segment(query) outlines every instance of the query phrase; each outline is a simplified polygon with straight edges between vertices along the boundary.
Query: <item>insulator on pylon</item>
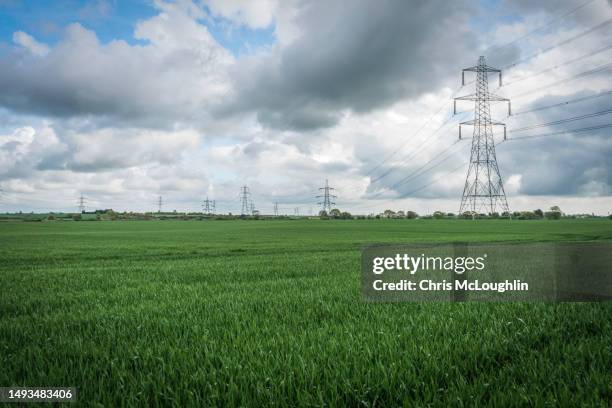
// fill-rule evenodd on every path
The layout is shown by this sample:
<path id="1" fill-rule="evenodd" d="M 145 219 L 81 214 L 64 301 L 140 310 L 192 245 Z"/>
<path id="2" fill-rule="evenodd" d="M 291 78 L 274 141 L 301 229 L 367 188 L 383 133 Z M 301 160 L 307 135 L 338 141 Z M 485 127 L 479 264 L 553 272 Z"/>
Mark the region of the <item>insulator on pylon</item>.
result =
<path id="1" fill-rule="evenodd" d="M 465 84 L 465 71 L 462 71 L 462 86 L 466 85 Z"/>
<path id="2" fill-rule="evenodd" d="M 499 86 L 501 87 L 503 85 L 502 80 L 502 73 L 500 70 L 499 75 Z"/>
<path id="3" fill-rule="evenodd" d="M 511 103 L 509 99 L 508 101 L 508 116 L 512 116 L 511 105 Z"/>
<path id="4" fill-rule="evenodd" d="M 462 140 L 461 125 L 459 125 L 459 140 Z"/>
<path id="5" fill-rule="evenodd" d="M 507 140 L 507 130 L 505 124 L 504 127 L 504 141 Z"/>
<path id="6" fill-rule="evenodd" d="M 457 114 L 456 113 L 456 100 L 454 100 L 454 108 L 453 115 Z"/>

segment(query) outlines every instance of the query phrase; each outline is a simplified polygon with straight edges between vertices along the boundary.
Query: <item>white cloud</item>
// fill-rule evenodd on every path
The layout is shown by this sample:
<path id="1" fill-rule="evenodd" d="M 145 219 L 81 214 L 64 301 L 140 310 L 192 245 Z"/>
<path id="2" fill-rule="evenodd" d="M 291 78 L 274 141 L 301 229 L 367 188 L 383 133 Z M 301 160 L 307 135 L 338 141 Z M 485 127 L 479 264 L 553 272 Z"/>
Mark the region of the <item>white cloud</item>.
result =
<path id="1" fill-rule="evenodd" d="M 260 28 L 265 28 L 271 25 L 275 18 L 280 2 L 277 0 L 259 0 L 255 1 L 249 0 L 205 0 L 205 4 L 211 9 L 212 13 L 233 21 L 239 24 L 243 24 L 255 29 Z"/>
<path id="2" fill-rule="evenodd" d="M 24 202 L 40 203 L 40 208 L 55 208 L 59 196 L 69 208 L 81 191 L 89 197 L 92 206 L 151 210 L 157 194 L 163 194 L 170 208 L 198 210 L 200 200 L 208 193 L 223 211 L 236 211 L 239 185 L 250 185 L 256 205 L 269 213 L 275 200 L 290 208 L 316 206 L 315 195 L 327 177 L 338 190 L 338 206 L 364 212 L 393 208 L 430 213 L 435 210 L 457 211 L 466 170 L 449 171 L 468 159 L 469 140 L 457 144 L 449 160 L 400 184 L 428 162 L 436 164 L 444 150 L 457 140 L 457 116 L 434 135 L 450 114 L 452 90 L 460 82 L 460 68 L 474 63 L 478 55 L 462 54 L 459 42 L 469 50 L 485 47 L 460 26 L 450 40 L 440 40 L 439 30 L 415 32 L 425 38 L 412 38 L 403 18 L 406 3 L 396 2 L 397 14 L 384 9 L 384 3 L 348 13 L 345 7 L 297 2 L 206 2 L 212 14 L 252 28 L 275 27 L 278 43 L 247 58 L 235 58 L 217 43 L 206 27 L 206 10 L 189 1 L 155 1 L 157 15 L 135 23 L 135 45 L 121 40 L 102 43 L 93 31 L 77 23 L 65 28 L 64 37 L 51 48 L 23 32 L 14 33 L 14 42 L 20 49 L 9 58 L 0 58 L 0 104 L 9 110 L 10 126 L 0 133 L 0 179 L 14 209 Z M 569 210 L 589 207 L 602 212 L 610 195 L 610 147 L 600 136 L 541 140 L 527 148 L 506 142 L 497 151 L 511 209 L 530 209 L 562 203 Z M 501 65 L 579 33 L 604 18 L 609 9 L 597 6 L 600 12 L 531 37 L 524 48 L 510 47 L 489 62 Z M 507 73 L 508 83 L 576 57 L 611 40 L 606 30 L 541 55 Z M 547 104 L 573 97 L 578 90 L 601 91 L 610 81 L 605 74 L 564 84 L 513 101 L 514 110 L 528 109 L 533 103 Z M 495 91 L 510 97 L 578 73 L 610 59 L 608 52 Z M 551 17 L 539 11 L 522 21 L 500 22 L 492 36 L 497 41 L 519 37 Z M 572 115 L 571 111 L 552 111 L 506 119 L 511 129 Z M 465 24 L 463 8 L 443 12 L 453 24 Z M 246 104 L 228 116 L 227 100 Z M 406 51 L 411 45 L 428 54 L 426 59 Z M 398 151 L 374 171 L 370 171 L 393 151 Z M 495 119 L 503 119 L 504 111 L 493 108 Z M 427 5 L 421 12 L 440 17 Z M 416 132 L 436 112 L 420 133 Z M 471 84 L 460 92 L 471 93 Z M 541 128 L 544 133 L 558 128 Z M 469 103 L 459 109 L 471 110 Z"/>
<path id="3" fill-rule="evenodd" d="M 0 61 L 0 83 L 4 89 L 0 101 L 5 106 L 18 112 L 37 113 L 42 115 L 65 116 L 91 115 L 112 117 L 130 124 L 139 123 L 146 126 L 169 127 L 176 123 L 206 121 L 206 113 L 228 89 L 227 69 L 234 61 L 230 53 L 217 44 L 205 27 L 196 21 L 200 15 L 194 5 L 158 2 L 159 14 L 137 24 L 134 37 L 147 42 L 143 45 L 131 45 L 121 39 L 102 45 L 94 32 L 77 23 L 67 26 L 62 41 L 35 60 L 28 59 L 28 55 L 13 55 Z M 24 44 L 23 38 L 32 38 L 26 34 L 16 36 Z"/>
<path id="4" fill-rule="evenodd" d="M 32 36 L 22 31 L 18 31 L 13 34 L 13 41 L 17 44 L 26 49 L 34 55 L 40 57 L 45 56 L 49 53 L 50 49 L 48 46 L 35 40 Z"/>

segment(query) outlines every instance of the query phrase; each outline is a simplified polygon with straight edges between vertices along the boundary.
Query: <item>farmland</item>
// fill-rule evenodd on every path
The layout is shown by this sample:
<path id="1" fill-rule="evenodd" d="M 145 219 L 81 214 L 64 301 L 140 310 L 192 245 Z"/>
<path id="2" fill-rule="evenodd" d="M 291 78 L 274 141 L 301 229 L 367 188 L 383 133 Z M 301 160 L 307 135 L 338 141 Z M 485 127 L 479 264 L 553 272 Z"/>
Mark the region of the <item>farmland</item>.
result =
<path id="1" fill-rule="evenodd" d="M 316 220 L 242 221 L 63 222 L 0 222 L 0 336 L 0 386 L 75 386 L 81 403 L 108 405 L 292 406 L 349 405 L 563 405 L 569 403 L 602 406 L 612 404 L 612 305 L 605 303 L 548 304 L 544 303 L 369 304 L 362 301 L 360 291 L 360 246 L 369 242 L 403 242 L 612 240 L 612 220 L 545 221 L 383 220 L 320 221 Z"/>

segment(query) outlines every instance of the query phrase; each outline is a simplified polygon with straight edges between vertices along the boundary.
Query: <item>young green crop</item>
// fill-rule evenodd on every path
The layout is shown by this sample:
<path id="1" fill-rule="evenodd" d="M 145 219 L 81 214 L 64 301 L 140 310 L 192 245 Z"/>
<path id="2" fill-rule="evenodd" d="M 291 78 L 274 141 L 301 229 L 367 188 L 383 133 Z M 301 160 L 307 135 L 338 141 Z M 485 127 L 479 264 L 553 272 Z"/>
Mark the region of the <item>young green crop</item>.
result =
<path id="1" fill-rule="evenodd" d="M 612 224 L 609 220 L 513 221 L 414 220 L 294 221 L 201 221 L 0 223 L 0 366 L 0 386 L 75 386 L 80 404 L 208 406 L 417 405 L 610 405 L 612 401 L 612 305 L 603 303 L 563 304 L 514 303 L 510 304 L 365 304 L 360 297 L 359 246 L 372 242 L 531 241 L 612 239 Z"/>

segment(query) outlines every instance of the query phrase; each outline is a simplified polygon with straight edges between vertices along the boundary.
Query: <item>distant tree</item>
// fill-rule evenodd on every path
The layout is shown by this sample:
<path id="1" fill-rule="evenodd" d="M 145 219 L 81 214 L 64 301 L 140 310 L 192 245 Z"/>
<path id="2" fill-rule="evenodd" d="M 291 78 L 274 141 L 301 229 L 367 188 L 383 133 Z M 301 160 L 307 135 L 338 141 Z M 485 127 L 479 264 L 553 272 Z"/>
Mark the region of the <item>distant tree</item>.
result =
<path id="1" fill-rule="evenodd" d="M 326 211 L 325 210 L 321 210 L 318 215 L 321 217 L 328 217 L 328 215 Z"/>
<path id="2" fill-rule="evenodd" d="M 545 217 L 548 219 L 558 220 L 559 219 L 563 216 L 563 214 L 559 206 L 552 206 L 549 211 L 545 213 Z"/>
<path id="3" fill-rule="evenodd" d="M 404 211 L 400 210 L 396 212 L 395 215 L 396 218 L 405 218 L 405 214 Z"/>
<path id="4" fill-rule="evenodd" d="M 497 217 L 498 219 L 500 215 L 498 214 L 500 213 L 495 212 L 491 212 L 493 213 L 490 213 L 490 217 L 496 219 Z"/>
<path id="5" fill-rule="evenodd" d="M 383 212 L 383 216 L 386 218 L 390 218 L 394 216 L 395 214 L 396 213 L 392 210 L 388 209 Z"/>
<path id="6" fill-rule="evenodd" d="M 330 209 L 329 216 L 332 218 L 339 218 L 341 214 L 340 210 L 336 209 L 332 209 L 331 211 Z"/>
<path id="7" fill-rule="evenodd" d="M 433 217 L 436 219 L 443 219 L 445 217 L 445 213 L 441 211 L 436 211 L 433 213 Z"/>
<path id="8" fill-rule="evenodd" d="M 517 218 L 524 220 L 528 220 L 535 219 L 536 217 L 535 213 L 530 211 L 523 211 L 519 217 Z"/>
<path id="9" fill-rule="evenodd" d="M 609 214 L 608 217 L 611 221 L 612 219 L 612 214 Z"/>
<path id="10" fill-rule="evenodd" d="M 81 218 L 81 214 L 73 214 L 72 217 L 73 220 L 76 221 L 80 221 L 82 217 Z"/>
<path id="11" fill-rule="evenodd" d="M 542 210 L 541 209 L 537 209 L 534 211 L 534 215 L 535 214 L 537 218 L 542 219 L 544 216 L 544 214 Z"/>
<path id="12" fill-rule="evenodd" d="M 412 211 L 407 211 L 406 214 L 406 218 L 410 219 L 414 219 L 418 218 L 418 214 L 416 212 Z"/>
<path id="13" fill-rule="evenodd" d="M 352 215 L 348 212 L 341 212 L 340 217 L 342 219 L 352 219 Z"/>
<path id="14" fill-rule="evenodd" d="M 449 218 L 455 218 L 455 214 L 451 212 L 450 212 L 445 215 Z"/>

